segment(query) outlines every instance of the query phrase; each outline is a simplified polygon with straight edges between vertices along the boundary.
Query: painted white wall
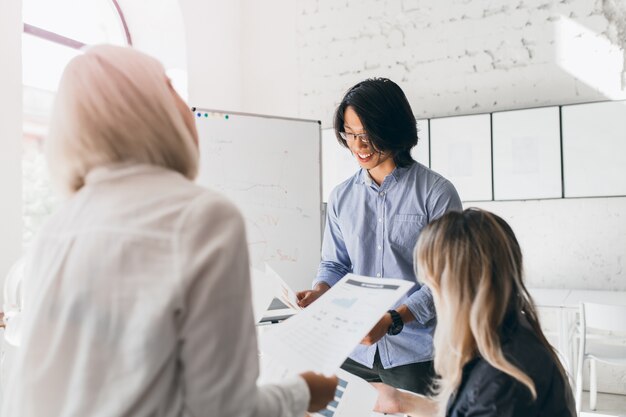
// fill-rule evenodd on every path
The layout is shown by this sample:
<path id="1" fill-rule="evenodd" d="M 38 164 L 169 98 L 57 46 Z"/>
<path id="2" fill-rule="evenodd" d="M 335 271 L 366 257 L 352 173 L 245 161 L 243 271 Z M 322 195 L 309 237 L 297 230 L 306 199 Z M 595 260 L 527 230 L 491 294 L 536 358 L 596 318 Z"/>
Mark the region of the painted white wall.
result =
<path id="1" fill-rule="evenodd" d="M 296 40 L 296 3 L 288 0 L 270 0 L 261 2 L 250 0 L 240 0 L 225 2 L 215 1 L 180 0 L 186 34 L 189 99 L 189 105 L 215 109 L 294 117 L 299 116 L 298 58 Z"/>
<path id="2" fill-rule="evenodd" d="M 0 61 L 2 65 L 0 72 L 0 188 L 2 194 L 0 206 L 0 286 L 12 264 L 19 258 L 22 250 L 22 190 L 21 186 L 22 178 L 21 164 L 22 154 L 22 107 L 21 42 L 21 0 L 1 0 L 0 5 Z"/>
<path id="3" fill-rule="evenodd" d="M 526 281 L 527 285 L 533 287 L 615 290 L 626 291 L 626 196 L 612 198 L 591 198 L 513 201 L 479 202 L 465 202 L 464 207 L 479 207 L 493 212 L 504 218 L 513 228 L 523 250 Z"/>
<path id="4" fill-rule="evenodd" d="M 189 95 L 188 102 L 192 106 L 224 110 L 240 110 L 243 102 L 242 74 L 241 11 L 240 0 L 219 1 L 215 0 L 179 0 L 184 22 L 186 34 Z"/>
<path id="5" fill-rule="evenodd" d="M 300 117 L 298 105 L 299 95 L 294 93 L 299 91 L 298 77 L 299 67 L 296 38 L 296 19 L 297 3 L 292 0 L 265 0 L 261 2 L 254 0 L 242 0 L 242 80 L 243 94 L 242 111 L 261 114 L 276 115 L 288 117 Z"/>

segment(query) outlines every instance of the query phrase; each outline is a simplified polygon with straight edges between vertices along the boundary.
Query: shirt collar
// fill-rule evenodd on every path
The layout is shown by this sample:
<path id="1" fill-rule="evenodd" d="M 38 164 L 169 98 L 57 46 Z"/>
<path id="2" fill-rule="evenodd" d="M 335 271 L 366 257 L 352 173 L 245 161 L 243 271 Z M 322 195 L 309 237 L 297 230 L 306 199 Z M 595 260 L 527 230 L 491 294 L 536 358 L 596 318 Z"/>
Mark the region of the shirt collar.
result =
<path id="1" fill-rule="evenodd" d="M 394 182 L 399 182 L 404 175 L 410 170 L 413 164 L 405 167 L 396 167 L 386 178 L 391 177 Z M 374 182 L 369 173 L 366 169 L 361 168 L 360 171 L 359 183 L 364 184 L 370 187 Z"/>
<path id="2" fill-rule="evenodd" d="M 105 181 L 113 180 L 128 176 L 150 173 L 168 171 L 172 171 L 163 167 L 146 164 L 140 164 L 133 162 L 123 162 L 119 163 L 114 163 L 96 167 L 89 171 L 85 177 L 85 185 L 89 185 L 99 183 Z"/>

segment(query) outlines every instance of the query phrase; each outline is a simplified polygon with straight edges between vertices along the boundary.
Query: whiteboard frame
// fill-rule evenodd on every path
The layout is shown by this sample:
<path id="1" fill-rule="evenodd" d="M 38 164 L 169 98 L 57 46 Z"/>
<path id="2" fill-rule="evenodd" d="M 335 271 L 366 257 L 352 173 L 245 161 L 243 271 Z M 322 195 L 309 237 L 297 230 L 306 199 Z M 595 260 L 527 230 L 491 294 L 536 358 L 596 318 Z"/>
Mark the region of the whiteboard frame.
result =
<path id="1" fill-rule="evenodd" d="M 626 195 L 626 164 L 613 163 L 613 167 L 618 166 L 618 172 L 606 180 L 622 181 L 624 185 L 619 184 L 614 186 L 620 191 L 614 192 L 607 191 L 611 186 L 603 186 L 604 191 L 598 192 L 598 186 L 589 185 L 590 172 L 593 173 L 598 170 L 602 171 L 606 169 L 606 160 L 617 155 L 622 155 L 622 159 L 626 159 L 623 155 L 626 155 L 626 146 L 622 142 L 622 149 L 610 148 L 602 145 L 619 144 L 619 136 L 626 137 L 626 120 L 623 131 L 611 132 L 609 138 L 598 137 L 597 132 L 578 131 L 574 127 L 570 135 L 568 131 L 571 127 L 565 125 L 565 114 L 570 108 L 574 113 L 582 107 L 619 105 L 626 108 L 626 100 L 609 100 L 605 101 L 569 104 L 561 106 L 563 177 L 563 198 L 622 197 Z M 603 123 L 596 120 L 587 127 L 591 129 L 597 129 L 596 125 L 603 129 L 607 128 Z M 605 139 L 599 146 L 596 141 Z M 578 119 L 572 116 L 576 123 L 583 118 Z M 590 155 L 602 160 L 593 160 Z M 579 170 L 580 166 L 585 166 L 585 170 Z M 600 116 L 607 112 L 599 111 Z M 568 153 L 572 155 L 568 162 Z M 568 171 L 573 173 L 568 178 Z M 590 159 L 594 166 L 589 165 Z M 582 134 L 584 138 L 578 136 Z"/>
<path id="2" fill-rule="evenodd" d="M 196 112 L 200 112 L 214 115 L 231 115 L 283 120 L 310 123 L 316 123 L 319 127 L 318 132 L 318 153 L 317 160 L 320 168 L 319 171 L 318 181 L 320 185 L 318 193 L 320 204 L 317 210 L 319 213 L 319 218 L 320 238 L 318 243 L 317 254 L 321 263 L 321 249 L 324 231 L 324 221 L 325 210 L 322 191 L 322 174 L 323 170 L 322 161 L 322 134 L 321 121 L 314 119 L 297 118 L 254 113 L 214 109 L 197 106 L 193 106 L 189 108 L 193 114 L 194 122 L 202 116 L 196 116 Z M 314 280 L 314 276 L 310 276 L 310 281 Z M 294 287 L 295 290 L 305 289 L 303 288 L 298 288 Z M 289 282 L 291 286 L 294 283 Z"/>
<path id="3" fill-rule="evenodd" d="M 453 183 L 463 202 L 482 201 L 493 201 L 493 172 L 491 126 L 491 112 L 470 115 L 454 116 L 430 119 L 430 138 L 431 168 Z M 463 171 L 469 169 L 465 175 L 455 175 L 456 166 L 454 162 L 465 161 L 469 153 L 469 163 L 462 167 Z M 458 149 L 459 145 L 464 145 L 466 149 Z"/>
<path id="4" fill-rule="evenodd" d="M 563 193 L 561 130 L 561 119 L 560 106 L 546 106 L 534 108 L 502 111 L 492 113 L 492 144 L 494 201 L 517 201 L 562 198 Z M 519 162 L 515 156 L 513 151 L 516 146 L 515 142 L 528 136 L 532 143 L 524 144 L 522 152 L 534 149 L 535 153 L 533 157 L 536 166 L 526 172 L 515 172 L 515 167 Z M 538 121 L 546 122 L 538 125 Z M 525 133 L 517 133 L 518 130 Z"/>

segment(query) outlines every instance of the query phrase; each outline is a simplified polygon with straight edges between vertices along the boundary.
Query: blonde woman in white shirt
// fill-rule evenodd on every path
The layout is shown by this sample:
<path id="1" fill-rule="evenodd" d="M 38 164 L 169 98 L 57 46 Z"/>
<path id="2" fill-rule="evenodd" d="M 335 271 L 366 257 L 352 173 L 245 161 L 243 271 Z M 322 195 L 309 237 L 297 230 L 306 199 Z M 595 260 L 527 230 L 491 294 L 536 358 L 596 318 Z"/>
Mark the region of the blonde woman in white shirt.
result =
<path id="1" fill-rule="evenodd" d="M 302 416 L 306 410 L 321 410 L 333 396 L 337 380 L 308 372 L 278 385 L 257 386 L 258 359 L 252 311 L 247 247 L 242 216 L 226 198 L 193 184 L 198 164 L 197 134 L 191 112 L 172 88 L 159 62 L 133 49 L 102 45 L 89 49 L 69 63 L 60 82 L 45 152 L 53 179 L 70 197 L 43 229 L 31 253 L 36 261 L 23 281 L 22 341 L 1 415 L 14 417 L 231 416 Z"/>

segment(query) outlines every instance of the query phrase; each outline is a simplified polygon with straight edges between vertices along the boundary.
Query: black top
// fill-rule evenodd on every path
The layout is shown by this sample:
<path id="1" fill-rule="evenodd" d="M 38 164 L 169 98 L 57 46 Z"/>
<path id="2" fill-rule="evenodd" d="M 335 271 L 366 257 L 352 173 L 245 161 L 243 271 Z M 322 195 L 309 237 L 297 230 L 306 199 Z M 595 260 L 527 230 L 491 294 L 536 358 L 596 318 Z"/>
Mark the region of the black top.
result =
<path id="1" fill-rule="evenodd" d="M 483 357 L 478 357 L 466 364 L 463 370 L 462 380 L 456 395 L 452 397 L 448 405 L 447 417 L 490 417 L 576 417 L 573 395 L 569 383 L 563 379 L 549 351 L 539 340 L 524 318 L 507 320 L 502 331 L 502 349 L 506 358 L 531 378 L 535 384 L 537 399 L 533 400 L 527 387 L 512 377 L 493 367 Z"/>

